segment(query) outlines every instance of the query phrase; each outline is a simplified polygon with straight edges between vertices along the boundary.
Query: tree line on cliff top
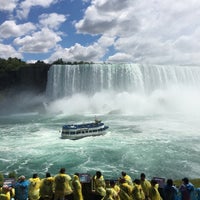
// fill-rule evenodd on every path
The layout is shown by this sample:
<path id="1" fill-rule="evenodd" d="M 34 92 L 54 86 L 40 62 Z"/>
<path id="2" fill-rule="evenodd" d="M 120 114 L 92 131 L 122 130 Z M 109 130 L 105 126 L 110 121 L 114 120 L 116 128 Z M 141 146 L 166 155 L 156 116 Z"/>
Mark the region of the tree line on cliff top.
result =
<path id="1" fill-rule="evenodd" d="M 92 62 L 78 61 L 71 62 L 71 61 L 66 62 L 61 59 L 58 59 L 50 64 L 48 64 L 44 62 L 39 60 L 34 63 L 27 63 L 23 61 L 22 60 L 15 57 L 15 58 L 8 57 L 10 58 L 6 59 L 0 58 L 0 72 L 16 71 L 17 70 L 22 67 L 37 66 L 37 67 L 43 65 L 43 66 L 46 65 L 60 64 L 58 65 L 65 64 L 71 65 L 82 64 L 92 64 Z"/>

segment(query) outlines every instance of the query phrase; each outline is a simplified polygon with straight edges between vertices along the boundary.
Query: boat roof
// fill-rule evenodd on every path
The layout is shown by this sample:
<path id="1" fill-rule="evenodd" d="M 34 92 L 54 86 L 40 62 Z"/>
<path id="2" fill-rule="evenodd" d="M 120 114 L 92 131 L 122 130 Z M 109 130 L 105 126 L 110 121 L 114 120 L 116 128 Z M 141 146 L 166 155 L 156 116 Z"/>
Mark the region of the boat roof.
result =
<path id="1" fill-rule="evenodd" d="M 92 128 L 99 127 L 105 124 L 101 122 L 95 123 L 97 122 L 92 122 L 90 123 L 76 124 L 63 125 L 63 129 L 77 129 L 88 128 Z"/>

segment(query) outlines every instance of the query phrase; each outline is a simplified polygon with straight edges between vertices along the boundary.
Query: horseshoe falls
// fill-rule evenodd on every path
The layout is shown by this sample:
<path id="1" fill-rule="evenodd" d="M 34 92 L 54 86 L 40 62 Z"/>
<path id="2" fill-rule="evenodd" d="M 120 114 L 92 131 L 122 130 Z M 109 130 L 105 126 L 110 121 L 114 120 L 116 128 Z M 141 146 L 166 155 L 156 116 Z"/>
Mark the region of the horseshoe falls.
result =
<path id="1" fill-rule="evenodd" d="M 91 64 L 87 65 L 58 65 L 52 66 L 49 72 L 47 87 L 47 96 L 49 100 L 55 100 L 51 108 L 54 112 L 56 111 L 73 114 L 75 112 L 76 114 L 87 113 L 99 113 L 120 112 L 126 114 L 150 114 L 164 112 L 185 112 L 196 113 L 199 107 L 199 96 L 198 91 L 200 87 L 200 71 L 199 67 L 161 66 L 156 66 L 132 64 Z M 60 102 L 55 105 L 56 99 Z M 75 105 L 73 111 L 73 106 L 70 105 Z"/>
<path id="2" fill-rule="evenodd" d="M 180 179 L 184 177 L 195 178 L 199 177 L 200 159 L 199 161 L 200 148 L 199 144 L 200 140 L 200 68 L 195 66 L 168 66 L 133 64 L 105 64 L 59 65 L 54 65 L 49 69 L 45 98 L 40 98 L 46 112 L 39 110 L 32 112 L 8 114 L 0 117 L 0 172 L 6 174 L 14 169 L 18 175 L 23 174 L 30 177 L 37 172 L 42 178 L 48 170 L 53 175 L 59 171 L 60 167 L 65 167 L 70 176 L 76 172 L 94 174 L 97 170 L 101 170 L 106 179 L 119 177 L 122 171 L 126 171 L 133 179 L 138 177 L 142 171 L 150 180 L 153 176 L 176 179 Z M 109 126 L 109 130 L 105 136 L 89 137 L 74 141 L 61 139 L 60 132 L 62 125 L 74 123 L 93 121 L 95 116 Z M 26 107 L 29 102 L 39 101 L 37 97 L 26 99 Z M 21 106 L 25 106 L 24 102 L 20 100 Z"/>

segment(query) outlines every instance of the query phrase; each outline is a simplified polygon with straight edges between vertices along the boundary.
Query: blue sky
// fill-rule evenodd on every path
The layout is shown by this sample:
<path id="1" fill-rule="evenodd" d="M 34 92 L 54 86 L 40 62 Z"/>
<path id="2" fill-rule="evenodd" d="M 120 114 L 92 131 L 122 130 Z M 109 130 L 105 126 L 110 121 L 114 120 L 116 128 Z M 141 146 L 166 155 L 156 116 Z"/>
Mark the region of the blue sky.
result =
<path id="1" fill-rule="evenodd" d="M 149 64 L 200 65 L 200 23 L 199 19 L 200 2 L 196 0 L 164 0 L 166 1 L 157 0 L 75 0 L 0 0 L 0 58 L 16 57 L 28 62 L 34 62 L 41 60 L 50 63 L 60 58 L 67 61 L 118 62 L 129 62 Z"/>

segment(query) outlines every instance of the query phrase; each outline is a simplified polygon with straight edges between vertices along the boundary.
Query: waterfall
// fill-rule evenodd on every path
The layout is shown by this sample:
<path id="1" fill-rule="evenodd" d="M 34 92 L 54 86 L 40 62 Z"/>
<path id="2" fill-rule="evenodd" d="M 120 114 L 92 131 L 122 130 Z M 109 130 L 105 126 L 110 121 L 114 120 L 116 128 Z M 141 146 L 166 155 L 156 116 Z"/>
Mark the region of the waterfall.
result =
<path id="1" fill-rule="evenodd" d="M 53 65 L 50 69 L 48 75 L 48 79 L 46 93 L 49 99 L 55 99 L 73 95 L 74 94 L 82 93 L 84 94 L 91 95 L 105 90 L 109 91 L 122 92 L 130 92 L 148 94 L 160 89 L 164 90 L 173 85 L 177 87 L 184 85 L 191 86 L 196 88 L 200 86 L 200 67 L 182 66 L 166 66 L 152 65 L 130 64 L 82 64 L 80 65 Z"/>

